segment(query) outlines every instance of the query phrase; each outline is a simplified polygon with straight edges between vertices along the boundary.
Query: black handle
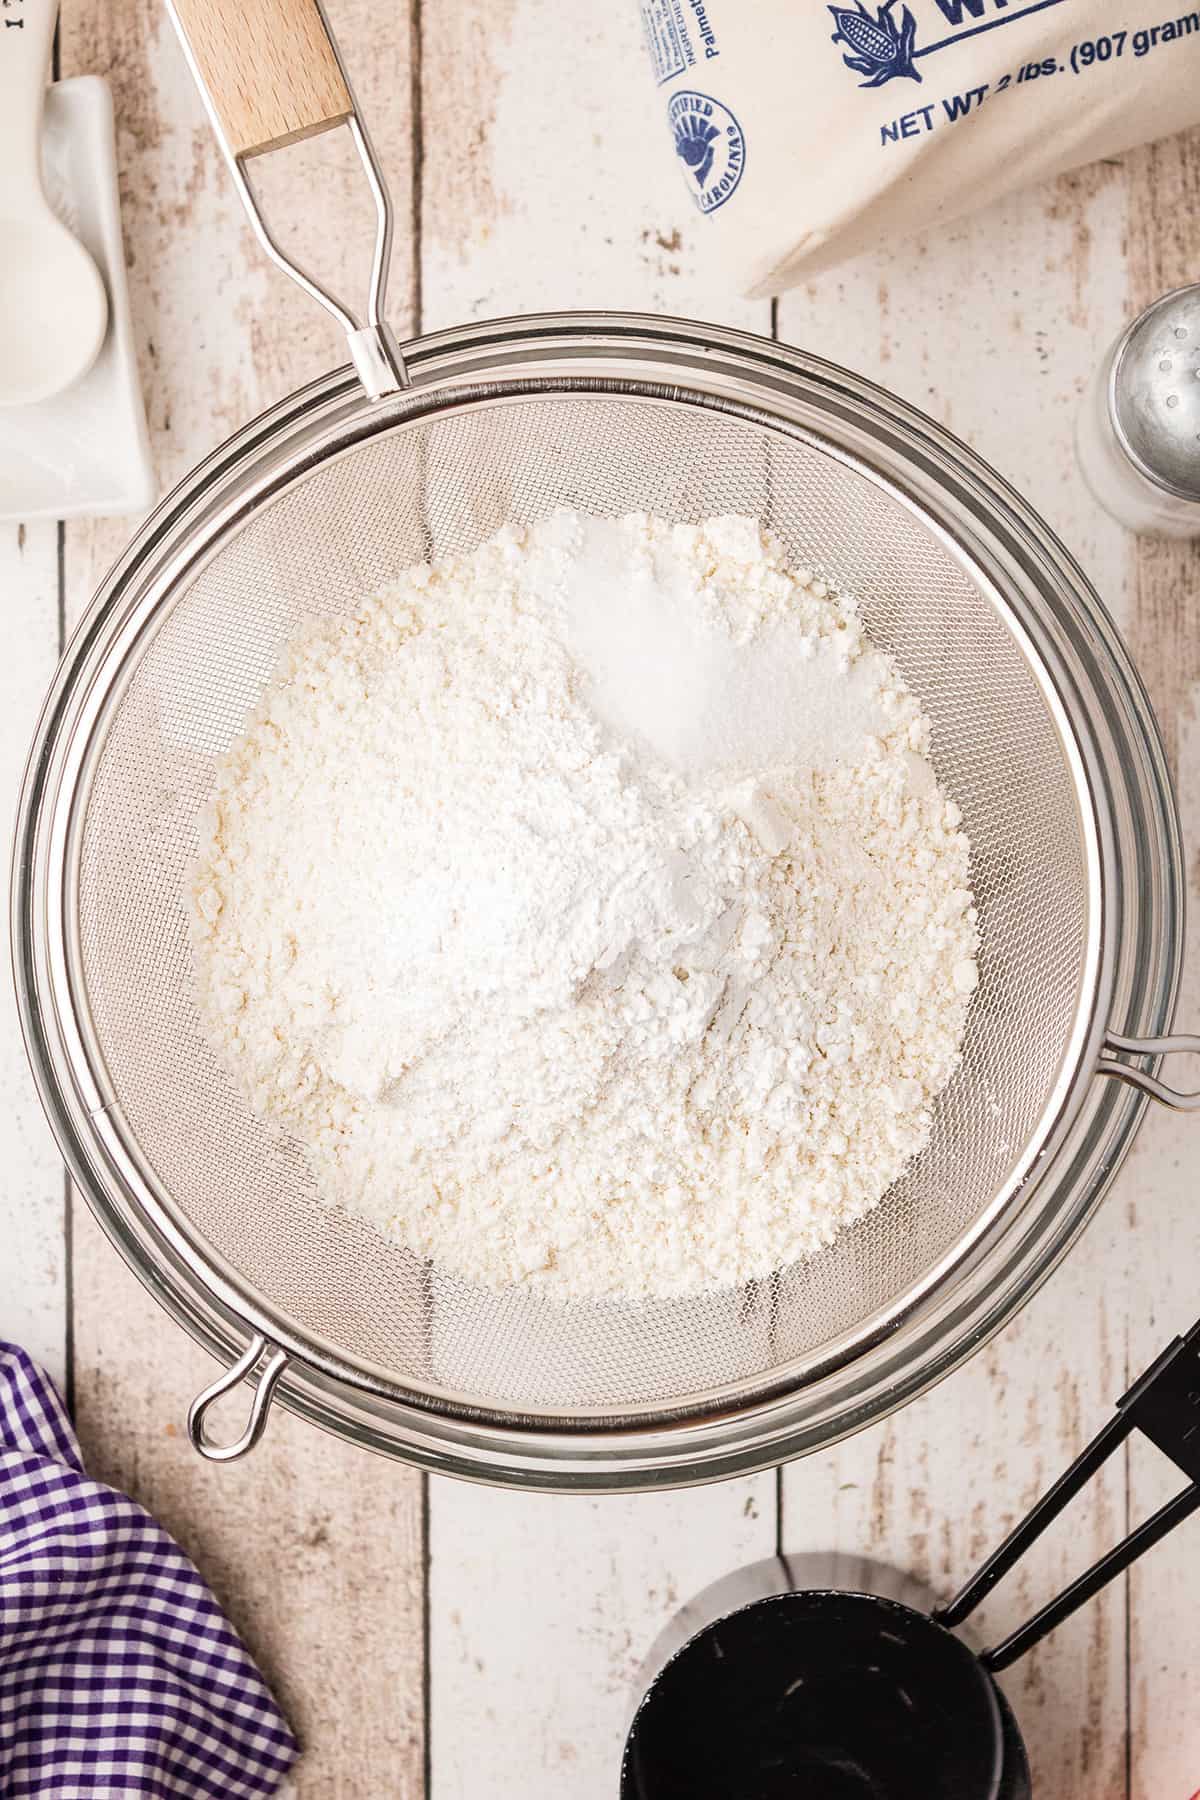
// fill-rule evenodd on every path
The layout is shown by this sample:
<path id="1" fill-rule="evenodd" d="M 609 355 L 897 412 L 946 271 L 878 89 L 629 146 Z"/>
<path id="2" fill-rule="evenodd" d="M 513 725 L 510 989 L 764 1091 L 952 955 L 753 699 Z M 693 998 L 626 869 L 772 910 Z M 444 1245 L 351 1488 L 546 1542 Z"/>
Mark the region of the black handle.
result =
<path id="1" fill-rule="evenodd" d="M 1190 1478 L 1189 1485 L 981 1659 L 995 1673 L 1009 1666 L 1200 1506 L 1200 1320 L 1184 1338 L 1176 1338 L 1121 1399 L 1115 1415 L 948 1605 L 932 1615 L 943 1625 L 953 1628 L 965 1619 L 1083 1487 L 1118 1445 L 1138 1429 Z"/>

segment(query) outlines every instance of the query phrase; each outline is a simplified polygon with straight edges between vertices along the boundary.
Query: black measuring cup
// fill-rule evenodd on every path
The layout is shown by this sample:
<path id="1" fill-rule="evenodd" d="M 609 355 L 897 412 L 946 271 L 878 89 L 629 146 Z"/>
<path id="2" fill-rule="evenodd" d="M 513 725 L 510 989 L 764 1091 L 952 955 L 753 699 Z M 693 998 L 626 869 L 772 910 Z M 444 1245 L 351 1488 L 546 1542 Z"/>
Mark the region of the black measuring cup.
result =
<path id="1" fill-rule="evenodd" d="M 1031 1800 L 1029 1761 L 1014 1717 L 994 1678 L 1200 1506 L 1200 1322 L 1183 1338 L 1175 1340 L 1118 1403 L 1114 1417 L 948 1604 L 930 1608 L 914 1582 L 870 1564 L 860 1590 L 846 1585 L 847 1559 L 778 1558 L 716 1584 L 681 1614 L 633 1720 L 621 1771 L 621 1800 L 918 1800 Z M 1189 1485 L 999 1644 L 978 1654 L 956 1631 L 1115 1449 L 1136 1430 L 1147 1437 L 1189 1477 Z M 744 1600 L 746 1577 L 758 1596 Z"/>

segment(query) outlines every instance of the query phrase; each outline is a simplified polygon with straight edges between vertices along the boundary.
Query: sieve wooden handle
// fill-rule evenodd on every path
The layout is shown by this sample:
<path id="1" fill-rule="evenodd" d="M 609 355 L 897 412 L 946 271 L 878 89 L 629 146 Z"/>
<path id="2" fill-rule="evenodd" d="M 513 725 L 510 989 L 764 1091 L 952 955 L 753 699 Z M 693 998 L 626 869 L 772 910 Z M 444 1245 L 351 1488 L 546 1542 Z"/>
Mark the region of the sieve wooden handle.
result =
<path id="1" fill-rule="evenodd" d="M 355 107 L 317 0 L 167 0 L 216 121 L 235 159 L 261 154 L 345 123 Z"/>
<path id="2" fill-rule="evenodd" d="M 343 328 L 357 375 L 371 401 L 393 394 L 408 383 L 407 371 L 385 309 L 394 216 L 385 179 L 365 125 L 356 108 L 341 61 L 318 0 L 165 0 L 211 117 L 239 197 L 267 256 Z M 327 283 L 296 260 L 272 230 L 244 164 L 248 158 L 345 124 L 373 196 L 376 226 L 365 307 L 349 306 Z"/>

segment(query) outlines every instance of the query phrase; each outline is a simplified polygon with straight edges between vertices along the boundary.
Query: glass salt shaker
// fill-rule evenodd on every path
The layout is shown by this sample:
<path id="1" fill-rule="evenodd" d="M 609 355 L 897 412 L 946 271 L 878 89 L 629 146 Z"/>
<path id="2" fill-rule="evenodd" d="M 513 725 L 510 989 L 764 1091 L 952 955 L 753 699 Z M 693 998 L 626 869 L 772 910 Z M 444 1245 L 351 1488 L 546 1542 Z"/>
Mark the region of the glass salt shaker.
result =
<path id="1" fill-rule="evenodd" d="M 1087 393 L 1077 426 L 1077 449 L 1082 472 L 1097 501 L 1120 522 L 1138 533 L 1182 538 L 1200 537 L 1200 283 L 1169 292 L 1146 309 L 1123 333 L 1105 357 Z"/>

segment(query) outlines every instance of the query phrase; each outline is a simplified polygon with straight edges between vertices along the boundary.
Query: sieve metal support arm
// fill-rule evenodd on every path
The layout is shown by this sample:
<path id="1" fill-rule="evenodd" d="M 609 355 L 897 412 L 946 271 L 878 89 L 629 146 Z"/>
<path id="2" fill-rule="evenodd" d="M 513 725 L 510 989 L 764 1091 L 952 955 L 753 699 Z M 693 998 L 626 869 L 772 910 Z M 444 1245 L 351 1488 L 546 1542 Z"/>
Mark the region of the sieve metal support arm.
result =
<path id="1" fill-rule="evenodd" d="M 394 222 L 393 206 L 382 169 L 320 0 L 261 0 L 250 10 L 239 0 L 165 0 L 239 197 L 258 240 L 268 258 L 332 316 L 345 333 L 355 370 L 369 398 L 381 398 L 408 385 L 408 375 L 400 349 L 385 314 Z M 353 142 L 374 202 L 376 228 L 365 306 L 354 310 L 283 249 L 266 219 L 248 174 L 247 162 L 300 139 L 344 126 Z"/>
<path id="2" fill-rule="evenodd" d="M 1114 1416 L 949 1603 L 932 1616 L 949 1629 L 962 1623 L 1091 1479 L 1116 1448 L 1138 1429 L 1191 1478 L 1188 1485 L 1017 1629 L 981 1657 L 993 1673 L 1008 1667 L 1200 1506 L 1200 1325 L 1199 1321 L 1184 1338 L 1176 1338 L 1120 1400 Z"/>
<path id="3" fill-rule="evenodd" d="M 1097 1072 L 1135 1087 L 1175 1111 L 1187 1112 L 1200 1111 L 1200 1090 L 1188 1091 L 1171 1086 L 1136 1063 L 1124 1058 L 1157 1059 L 1170 1055 L 1200 1055 L 1200 1036 L 1187 1034 L 1143 1038 L 1126 1036 L 1109 1030 L 1105 1037 L 1102 1053 L 1097 1066 Z"/>
<path id="4" fill-rule="evenodd" d="M 258 1333 L 239 1358 L 195 1398 L 188 1411 L 187 1424 L 189 1438 L 194 1448 L 209 1461 L 223 1462 L 233 1461 L 250 1451 L 262 1436 L 276 1386 L 288 1363 L 288 1354 Z M 213 1404 L 251 1375 L 268 1350 L 269 1355 L 258 1381 L 245 1427 L 237 1438 L 226 1444 L 219 1444 L 207 1434 L 206 1417 Z"/>

